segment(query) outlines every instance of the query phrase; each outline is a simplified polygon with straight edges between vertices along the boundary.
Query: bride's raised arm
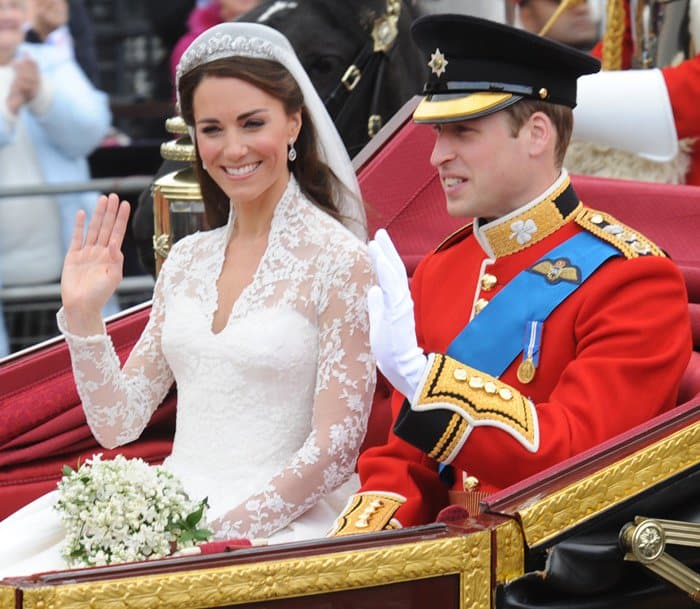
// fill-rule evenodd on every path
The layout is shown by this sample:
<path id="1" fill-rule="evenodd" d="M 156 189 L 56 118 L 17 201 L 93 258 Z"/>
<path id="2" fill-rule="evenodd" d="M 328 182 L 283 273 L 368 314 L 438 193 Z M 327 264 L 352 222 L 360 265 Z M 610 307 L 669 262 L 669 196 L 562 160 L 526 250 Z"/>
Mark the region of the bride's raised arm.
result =
<path id="1" fill-rule="evenodd" d="M 57 316 L 59 328 L 65 336 L 70 351 L 76 385 L 91 431 L 100 444 L 109 449 L 137 439 L 174 381 L 161 349 L 160 342 L 163 317 L 163 286 L 168 271 L 162 272 L 154 290 L 153 306 L 147 326 L 122 369 L 121 364 L 100 315 L 101 308 L 114 292 L 121 279 L 123 259 L 120 250 L 129 211 L 129 204 L 119 202 L 115 194 L 101 198 L 87 231 L 86 239 L 82 238 L 85 217 L 82 211 L 77 218 L 73 241 L 65 260 L 61 283 L 63 306 Z"/>

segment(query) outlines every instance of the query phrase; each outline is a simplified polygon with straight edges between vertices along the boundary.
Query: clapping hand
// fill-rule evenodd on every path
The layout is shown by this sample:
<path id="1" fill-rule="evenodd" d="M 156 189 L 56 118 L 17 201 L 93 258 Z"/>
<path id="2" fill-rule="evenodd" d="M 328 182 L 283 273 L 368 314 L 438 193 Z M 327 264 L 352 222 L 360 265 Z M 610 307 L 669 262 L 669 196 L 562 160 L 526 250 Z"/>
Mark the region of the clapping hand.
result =
<path id="1" fill-rule="evenodd" d="M 370 344 L 380 370 L 393 386 L 411 401 L 419 384 L 428 359 L 417 345 L 412 298 L 410 292 L 405 267 L 386 230 L 380 229 L 368 246 L 370 255 L 380 286 L 373 286 L 368 292 L 368 303 L 370 323 Z"/>
<path id="2" fill-rule="evenodd" d="M 77 216 L 72 240 L 64 262 L 61 280 L 61 294 L 65 317 L 70 331 L 80 335 L 88 335 L 102 332 L 101 310 L 115 291 L 122 279 L 123 256 L 121 252 L 121 247 L 126 230 L 130 211 L 129 202 L 120 201 L 115 193 L 108 196 L 100 196 L 94 214 L 89 223 L 85 240 L 83 237 L 86 214 L 81 210 Z"/>
<path id="3" fill-rule="evenodd" d="M 14 62 L 13 66 L 14 70 L 14 78 L 11 84 L 7 99 L 7 106 L 12 114 L 17 114 L 20 107 L 34 99 L 40 90 L 41 78 L 38 67 L 35 61 L 29 57 L 24 56 Z"/>

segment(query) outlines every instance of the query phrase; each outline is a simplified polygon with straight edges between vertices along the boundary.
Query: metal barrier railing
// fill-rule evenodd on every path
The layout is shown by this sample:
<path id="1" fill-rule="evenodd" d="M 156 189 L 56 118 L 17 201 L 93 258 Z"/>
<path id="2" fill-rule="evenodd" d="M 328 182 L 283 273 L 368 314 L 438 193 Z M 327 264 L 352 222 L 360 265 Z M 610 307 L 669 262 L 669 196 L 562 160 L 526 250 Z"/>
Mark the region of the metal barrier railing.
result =
<path id="1" fill-rule="evenodd" d="M 0 288 L 0 299 L 7 329 L 11 352 L 15 352 L 54 337 L 59 333 L 56 322 L 56 313 L 61 306 L 60 283 Z M 151 299 L 155 280 L 149 275 L 145 276 L 130 276 L 123 279 L 115 294 L 120 309 L 123 310 Z"/>
<path id="2" fill-rule="evenodd" d="M 59 283 L 0 288 L 0 302 L 2 302 L 3 312 L 8 333 L 11 353 L 17 351 L 56 336 L 58 332 L 55 315 L 61 305 Z M 151 299 L 154 283 L 152 276 L 125 276 L 115 294 L 120 311 Z"/>
<path id="3" fill-rule="evenodd" d="M 150 186 L 153 180 L 153 176 L 139 175 L 121 177 L 99 178 L 81 182 L 71 182 L 52 184 L 33 185 L 10 187 L 0 187 L 0 198 L 7 197 L 18 197 L 63 194 L 77 192 L 86 192 L 95 191 L 104 193 L 115 192 L 120 194 L 131 193 L 139 193 Z"/>
<path id="4" fill-rule="evenodd" d="M 43 284 L 16 286 L 4 286 L 0 288 L 0 302 L 5 321 L 11 352 L 16 352 L 56 336 L 58 332 L 55 316 L 61 304 L 59 282 Z M 0 187 L 0 205 L 4 197 L 28 197 L 42 195 L 53 195 L 80 192 L 115 192 L 122 196 L 139 193 L 151 185 L 154 177 L 143 175 L 133 175 L 122 177 L 100 178 L 79 182 L 54 184 L 31 185 L 19 187 Z M 149 275 L 125 276 L 115 294 L 120 309 L 125 309 L 151 299 L 155 280 Z"/>

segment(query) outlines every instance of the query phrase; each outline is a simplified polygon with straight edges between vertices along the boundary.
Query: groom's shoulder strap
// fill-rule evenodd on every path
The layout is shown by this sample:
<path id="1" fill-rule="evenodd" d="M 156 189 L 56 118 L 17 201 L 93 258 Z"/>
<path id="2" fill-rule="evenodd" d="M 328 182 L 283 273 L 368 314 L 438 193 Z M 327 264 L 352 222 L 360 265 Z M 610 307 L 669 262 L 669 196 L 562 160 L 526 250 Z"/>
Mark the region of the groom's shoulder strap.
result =
<path id="1" fill-rule="evenodd" d="M 575 218 L 575 222 L 587 231 L 617 248 L 626 258 L 635 258 L 643 256 L 667 256 L 661 248 L 642 234 L 628 226 L 620 222 L 614 217 L 604 212 L 584 207 Z"/>
<path id="2" fill-rule="evenodd" d="M 473 233 L 473 224 L 471 221 L 470 223 L 458 229 L 442 241 L 434 250 L 435 253 L 448 249 L 453 246 L 462 241 L 467 237 Z"/>

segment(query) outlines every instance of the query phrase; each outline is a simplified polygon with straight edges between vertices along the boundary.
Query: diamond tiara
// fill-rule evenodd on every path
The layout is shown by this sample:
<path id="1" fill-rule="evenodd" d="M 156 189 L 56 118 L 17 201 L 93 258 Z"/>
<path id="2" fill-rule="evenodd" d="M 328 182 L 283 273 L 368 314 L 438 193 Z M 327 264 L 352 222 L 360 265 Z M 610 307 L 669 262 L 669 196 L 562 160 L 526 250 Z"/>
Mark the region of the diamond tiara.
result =
<path id="1" fill-rule="evenodd" d="M 274 46 L 268 41 L 255 37 L 234 36 L 218 33 L 210 38 L 190 46 L 181 57 L 176 70 L 176 80 L 178 84 L 182 75 L 199 66 L 218 59 L 235 56 L 241 56 L 277 60 Z"/>

